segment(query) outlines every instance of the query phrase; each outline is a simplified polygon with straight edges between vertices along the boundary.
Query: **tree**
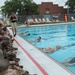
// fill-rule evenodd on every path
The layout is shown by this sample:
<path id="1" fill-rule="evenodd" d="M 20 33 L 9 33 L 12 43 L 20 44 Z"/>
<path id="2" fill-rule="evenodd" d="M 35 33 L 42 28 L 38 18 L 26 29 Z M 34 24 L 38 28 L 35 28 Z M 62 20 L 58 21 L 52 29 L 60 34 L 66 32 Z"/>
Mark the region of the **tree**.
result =
<path id="1" fill-rule="evenodd" d="M 26 15 L 35 14 L 39 14 L 38 10 L 37 12 L 38 5 L 37 4 L 32 1 L 34 0 L 6 0 L 4 4 L 5 5 L 1 7 L 1 10 L 2 14 L 6 15 L 4 16 L 8 15 L 9 16 L 11 12 L 19 13 L 17 14 L 19 15 L 24 15 L 28 14 Z"/>
<path id="2" fill-rule="evenodd" d="M 75 13 L 75 0 L 69 0 L 64 4 L 67 5 L 68 5 L 69 11 L 69 13 Z"/>

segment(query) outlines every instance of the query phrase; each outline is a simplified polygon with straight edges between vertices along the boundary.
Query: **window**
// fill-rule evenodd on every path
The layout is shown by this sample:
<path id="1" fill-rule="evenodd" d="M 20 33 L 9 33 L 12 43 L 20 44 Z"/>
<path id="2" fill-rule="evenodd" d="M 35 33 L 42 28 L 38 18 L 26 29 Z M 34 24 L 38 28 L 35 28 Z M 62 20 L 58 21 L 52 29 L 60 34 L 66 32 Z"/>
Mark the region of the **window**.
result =
<path id="1" fill-rule="evenodd" d="M 47 8 L 44 10 L 48 11 L 51 9 Z"/>

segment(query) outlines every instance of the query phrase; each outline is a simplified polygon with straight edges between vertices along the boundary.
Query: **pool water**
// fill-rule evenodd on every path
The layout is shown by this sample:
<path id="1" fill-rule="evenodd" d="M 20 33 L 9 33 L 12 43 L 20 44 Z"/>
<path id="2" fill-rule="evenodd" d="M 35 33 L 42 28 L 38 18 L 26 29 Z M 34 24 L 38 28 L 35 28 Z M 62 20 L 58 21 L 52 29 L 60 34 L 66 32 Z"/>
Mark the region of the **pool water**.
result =
<path id="1" fill-rule="evenodd" d="M 44 26 L 40 26 L 25 28 L 18 28 L 18 34 L 24 34 L 22 33 L 26 32 L 30 33 L 30 36 L 20 35 L 23 39 L 28 40 L 34 40 L 38 37 L 41 36 L 41 38 L 42 38 L 40 42 L 33 42 L 32 44 L 37 47 L 40 48 L 46 48 L 50 46 L 50 47 L 54 48 L 58 45 L 59 45 L 64 48 L 58 49 L 60 50 L 53 52 L 55 53 L 46 53 L 57 61 L 59 62 L 63 62 L 64 60 L 68 58 L 73 57 L 75 56 L 75 24 L 61 24 L 63 25 L 58 25 Z M 66 66 L 67 68 L 73 72 L 75 72 L 75 66 Z"/>

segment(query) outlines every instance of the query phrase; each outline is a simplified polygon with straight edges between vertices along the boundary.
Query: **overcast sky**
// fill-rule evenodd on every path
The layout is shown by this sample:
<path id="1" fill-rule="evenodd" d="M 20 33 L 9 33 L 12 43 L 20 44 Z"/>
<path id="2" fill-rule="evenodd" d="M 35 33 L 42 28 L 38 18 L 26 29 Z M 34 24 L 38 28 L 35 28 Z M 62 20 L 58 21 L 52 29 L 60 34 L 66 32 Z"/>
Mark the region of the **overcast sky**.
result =
<path id="1" fill-rule="evenodd" d="M 38 4 L 41 4 L 41 2 L 53 2 L 54 4 L 58 4 L 60 6 L 65 6 L 65 2 L 68 0 L 32 0 Z M 4 2 L 7 0 L 1 0 L 0 2 L 0 6 L 4 5 Z"/>

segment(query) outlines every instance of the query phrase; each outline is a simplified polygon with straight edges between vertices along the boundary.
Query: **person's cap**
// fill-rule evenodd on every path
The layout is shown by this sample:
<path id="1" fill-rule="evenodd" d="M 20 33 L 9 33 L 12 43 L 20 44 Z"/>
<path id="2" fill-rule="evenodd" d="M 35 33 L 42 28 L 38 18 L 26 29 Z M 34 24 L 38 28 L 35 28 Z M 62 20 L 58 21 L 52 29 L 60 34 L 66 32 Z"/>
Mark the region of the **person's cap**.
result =
<path id="1" fill-rule="evenodd" d="M 3 52 L 0 48 L 0 59 L 3 59 L 4 58 L 3 53 Z"/>
<path id="2" fill-rule="evenodd" d="M 9 38 L 7 37 L 3 37 L 2 40 L 9 40 Z"/>
<path id="3" fill-rule="evenodd" d="M 6 59 L 0 59 L 0 73 L 6 70 L 9 66 L 9 61 Z"/>

